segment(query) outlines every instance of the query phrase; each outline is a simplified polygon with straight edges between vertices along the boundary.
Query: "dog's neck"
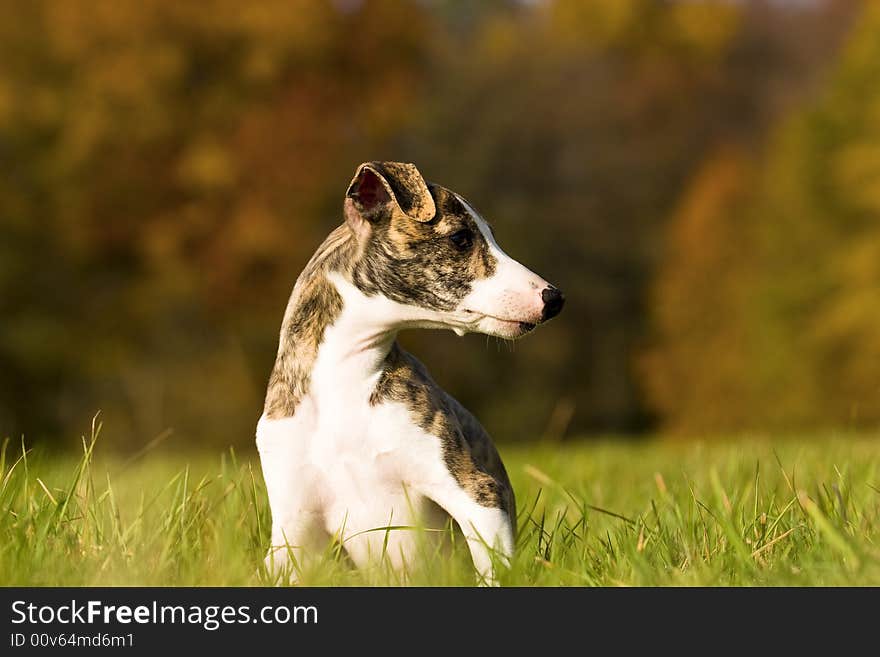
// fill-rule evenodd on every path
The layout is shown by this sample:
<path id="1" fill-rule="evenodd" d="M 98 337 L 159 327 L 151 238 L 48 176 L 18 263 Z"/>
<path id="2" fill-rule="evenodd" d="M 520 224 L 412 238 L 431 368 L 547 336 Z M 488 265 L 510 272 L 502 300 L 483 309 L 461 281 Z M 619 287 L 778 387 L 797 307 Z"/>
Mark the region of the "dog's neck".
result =
<path id="1" fill-rule="evenodd" d="M 396 339 L 398 330 L 383 312 L 383 299 L 365 296 L 339 273 L 331 271 L 328 275 L 328 282 L 333 285 L 342 300 L 342 311 L 334 323 L 326 328 L 315 361 L 311 379 L 310 394 L 320 399 L 352 397 L 351 401 L 368 400 L 384 368 L 385 361 Z"/>
<path id="2" fill-rule="evenodd" d="M 390 318 L 394 317 L 395 304 L 380 296 L 368 297 L 356 288 L 341 270 L 313 270 L 297 283 L 285 314 L 276 361 L 269 384 L 264 411 L 272 419 L 293 416 L 305 397 L 322 406 L 367 401 L 383 371 L 383 365 L 396 339 L 398 328 Z"/>

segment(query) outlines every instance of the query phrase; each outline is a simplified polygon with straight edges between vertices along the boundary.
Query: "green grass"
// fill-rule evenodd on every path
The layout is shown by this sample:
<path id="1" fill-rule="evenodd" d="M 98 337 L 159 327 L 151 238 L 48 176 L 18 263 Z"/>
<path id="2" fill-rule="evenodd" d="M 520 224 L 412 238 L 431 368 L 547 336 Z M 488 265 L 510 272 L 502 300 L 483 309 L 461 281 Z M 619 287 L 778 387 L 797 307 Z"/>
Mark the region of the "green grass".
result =
<path id="1" fill-rule="evenodd" d="M 501 448 L 519 500 L 518 550 L 511 569 L 500 577 L 504 585 L 880 585 L 880 440 L 829 437 L 804 441 L 730 443 L 606 442 Z M 268 583 L 260 568 L 268 538 L 269 516 L 259 465 L 252 454 L 237 457 L 232 453 L 186 456 L 149 453 L 133 461 L 94 457 L 91 437 L 86 437 L 83 458 L 55 458 L 6 446 L 0 467 L 0 585 L 256 585 Z M 472 585 L 474 578 L 462 539 L 449 531 L 453 551 L 427 557 L 405 579 L 382 564 L 364 571 L 352 570 L 339 544 L 330 545 L 317 565 L 305 574 L 305 585 Z"/>

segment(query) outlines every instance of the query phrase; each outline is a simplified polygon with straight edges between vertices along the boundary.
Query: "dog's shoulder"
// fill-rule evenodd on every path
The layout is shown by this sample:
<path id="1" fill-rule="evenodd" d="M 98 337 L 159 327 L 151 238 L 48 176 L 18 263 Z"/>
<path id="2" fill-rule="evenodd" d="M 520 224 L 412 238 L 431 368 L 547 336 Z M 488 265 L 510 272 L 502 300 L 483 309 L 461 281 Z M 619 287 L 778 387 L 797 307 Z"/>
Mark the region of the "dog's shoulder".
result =
<path id="1" fill-rule="evenodd" d="M 489 434 L 471 412 L 445 391 L 441 391 L 446 398 L 449 409 L 458 422 L 467 445 L 466 453 L 457 453 L 447 454 L 447 463 L 457 480 L 482 504 L 503 509 L 511 516 L 511 520 L 515 528 L 516 520 L 514 515 L 515 505 L 514 493 L 501 458 Z"/>
<path id="2" fill-rule="evenodd" d="M 510 514 L 515 507 L 512 488 L 502 461 L 489 435 L 476 418 L 460 403 L 436 384 L 422 363 L 395 343 L 386 358 L 382 374 L 371 398 L 371 404 L 376 405 L 387 402 L 401 403 L 407 407 L 413 420 L 421 429 L 442 441 L 444 459 L 450 472 L 459 484 L 481 505 L 505 509 Z"/>
<path id="3" fill-rule="evenodd" d="M 370 399 L 371 405 L 375 406 L 388 402 L 403 403 L 418 420 L 418 424 L 429 433 L 437 420 L 437 413 L 450 413 L 447 397 L 440 387 L 434 382 L 424 365 L 416 358 L 404 350 L 395 341 L 386 357 L 382 367 L 382 372 Z"/>
<path id="4" fill-rule="evenodd" d="M 446 398 L 449 409 L 456 419 L 473 456 L 483 469 L 494 476 L 507 481 L 507 475 L 500 457 L 491 437 L 474 415 L 452 396 L 443 391 Z"/>

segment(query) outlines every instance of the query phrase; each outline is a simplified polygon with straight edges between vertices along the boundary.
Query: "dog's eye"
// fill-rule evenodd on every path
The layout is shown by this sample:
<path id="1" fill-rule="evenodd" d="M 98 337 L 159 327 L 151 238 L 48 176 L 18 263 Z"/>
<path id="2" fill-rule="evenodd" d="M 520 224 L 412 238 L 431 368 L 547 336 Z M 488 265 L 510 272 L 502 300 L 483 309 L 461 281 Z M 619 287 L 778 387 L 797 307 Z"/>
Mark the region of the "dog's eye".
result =
<path id="1" fill-rule="evenodd" d="M 462 229 L 451 235 L 449 238 L 458 250 L 463 250 L 469 249 L 473 243 L 473 233 L 468 229 Z"/>

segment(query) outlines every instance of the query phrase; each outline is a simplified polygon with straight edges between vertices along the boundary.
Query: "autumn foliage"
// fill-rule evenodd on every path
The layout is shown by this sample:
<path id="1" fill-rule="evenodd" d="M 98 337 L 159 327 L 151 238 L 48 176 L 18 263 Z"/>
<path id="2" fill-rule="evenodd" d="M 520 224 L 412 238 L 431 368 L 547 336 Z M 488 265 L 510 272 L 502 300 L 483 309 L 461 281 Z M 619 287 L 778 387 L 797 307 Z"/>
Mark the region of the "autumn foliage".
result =
<path id="1" fill-rule="evenodd" d="M 128 3 L 37 0 L 0 7 L 0 434 L 52 439 L 101 409 L 120 447 L 142 445 L 172 429 L 179 443 L 250 444 L 275 351 L 278 327 L 292 282 L 318 244 L 341 219 L 341 193 L 358 163 L 374 158 L 413 161 L 425 175 L 466 195 L 494 225 L 503 247 L 567 291 L 567 309 L 556 322 L 509 350 L 482 339 L 423 332 L 403 337 L 443 384 L 479 414 L 499 440 L 553 439 L 596 432 L 665 429 L 687 433 L 780 427 L 869 426 L 880 420 L 880 16 L 874 3 L 672 2 L 629 0 L 458 3 L 378 0 Z"/>

